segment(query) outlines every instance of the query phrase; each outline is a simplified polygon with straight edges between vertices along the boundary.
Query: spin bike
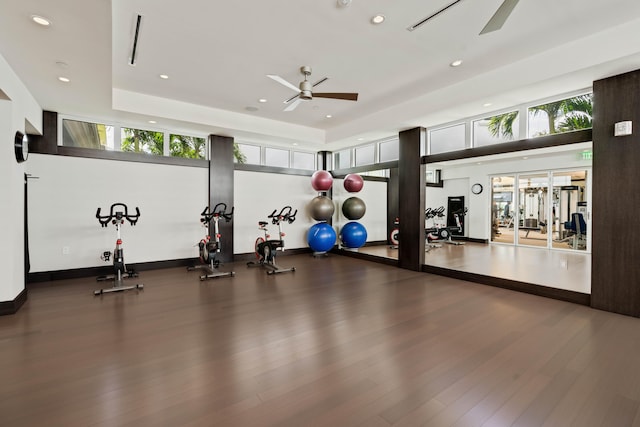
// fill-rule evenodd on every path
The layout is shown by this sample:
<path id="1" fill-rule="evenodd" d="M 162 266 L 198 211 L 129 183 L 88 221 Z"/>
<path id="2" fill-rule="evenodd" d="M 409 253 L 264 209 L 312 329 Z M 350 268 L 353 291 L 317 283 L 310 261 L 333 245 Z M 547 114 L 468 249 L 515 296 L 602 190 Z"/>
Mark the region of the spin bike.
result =
<path id="1" fill-rule="evenodd" d="M 466 243 L 452 240 L 452 234 L 455 232 L 460 232 L 462 229 L 462 223 L 459 216 L 464 216 L 467 212 L 467 208 L 452 213 L 453 216 L 456 222 L 456 226 L 447 226 L 445 221 L 441 220 L 445 217 L 444 213 L 445 209 L 443 205 L 436 209 L 427 208 L 425 215 L 427 219 L 433 219 L 433 227 L 429 228 L 425 230 L 427 241 L 429 247 L 441 247 L 436 243 L 432 242 L 441 241 L 448 244 L 455 245 L 463 245 Z M 439 221 L 434 220 L 437 217 Z"/>
<path id="2" fill-rule="evenodd" d="M 139 219 L 140 213 L 139 208 L 136 206 L 136 214 L 129 214 L 127 205 L 122 203 L 113 203 L 110 208 L 110 213 L 107 215 L 100 215 L 101 208 L 97 209 L 96 217 L 103 228 L 106 228 L 109 223 L 115 225 L 117 236 L 116 245 L 113 252 L 106 251 L 102 253 L 101 258 L 107 263 L 113 256 L 113 265 L 115 270 L 115 274 L 97 277 L 97 281 L 106 281 L 111 280 L 114 282 L 113 287 L 94 291 L 94 295 L 100 295 L 104 293 L 122 291 L 134 289 L 143 289 L 143 284 L 137 284 L 129 286 L 124 286 L 123 279 L 139 277 L 135 271 L 127 269 L 124 259 L 120 229 L 126 220 L 134 227 Z"/>
<path id="3" fill-rule="evenodd" d="M 277 265 L 275 261 L 277 250 L 284 251 L 284 239 L 285 234 L 282 230 L 282 223 L 287 222 L 290 224 L 294 222 L 296 218 L 297 210 L 293 213 L 291 206 L 285 206 L 278 214 L 276 209 L 267 217 L 271 219 L 272 224 L 277 225 L 279 230 L 278 235 L 279 239 L 275 240 L 271 240 L 266 227 L 269 222 L 263 221 L 259 221 L 259 230 L 264 232 L 264 238 L 258 237 L 255 243 L 255 251 L 258 261 L 254 262 L 248 262 L 246 266 L 251 267 L 262 266 L 268 269 L 267 274 L 271 275 L 276 273 L 291 272 L 295 271 L 295 267 L 283 268 Z"/>
<path id="4" fill-rule="evenodd" d="M 199 251 L 199 257 L 203 265 L 188 267 L 188 271 L 193 271 L 197 269 L 204 270 L 206 274 L 200 276 L 201 281 L 214 278 L 234 276 L 235 272 L 222 272 L 216 271 L 220 265 L 220 261 L 216 258 L 217 254 L 221 252 L 221 244 L 220 240 L 221 236 L 218 223 L 222 217 L 228 223 L 232 218 L 234 210 L 233 206 L 228 214 L 226 203 L 217 203 L 211 212 L 208 206 L 202 211 L 200 220 L 203 226 L 209 228 L 212 220 L 214 225 L 213 230 L 213 238 L 208 234 L 198 243 Z"/>

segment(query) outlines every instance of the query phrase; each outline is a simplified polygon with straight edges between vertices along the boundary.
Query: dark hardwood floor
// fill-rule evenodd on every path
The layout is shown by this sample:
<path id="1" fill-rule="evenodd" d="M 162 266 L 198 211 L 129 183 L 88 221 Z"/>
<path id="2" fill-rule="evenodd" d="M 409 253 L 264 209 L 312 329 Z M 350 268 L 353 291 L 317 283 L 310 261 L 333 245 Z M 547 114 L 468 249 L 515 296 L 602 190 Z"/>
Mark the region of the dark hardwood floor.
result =
<path id="1" fill-rule="evenodd" d="M 0 425 L 5 426 L 507 426 L 640 426 L 640 319 L 594 310 L 588 307 L 336 255 L 325 258 L 297 255 L 278 258 L 282 266 L 296 265 L 296 272 L 272 276 L 239 263 L 222 267 L 236 270 L 236 277 L 200 282 L 197 273 L 180 268 L 142 272 L 140 278 L 145 290 L 93 296 L 93 290 L 99 287 L 93 278 L 43 283 L 30 287 L 28 300 L 17 314 L 0 318 Z"/>

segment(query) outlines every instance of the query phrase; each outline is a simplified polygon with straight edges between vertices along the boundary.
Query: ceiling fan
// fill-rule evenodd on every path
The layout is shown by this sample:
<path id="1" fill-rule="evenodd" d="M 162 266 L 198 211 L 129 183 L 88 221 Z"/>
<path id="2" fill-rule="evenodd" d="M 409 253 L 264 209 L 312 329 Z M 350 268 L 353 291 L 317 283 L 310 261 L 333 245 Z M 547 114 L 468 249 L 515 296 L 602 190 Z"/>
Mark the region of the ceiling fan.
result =
<path id="1" fill-rule="evenodd" d="M 481 35 L 501 29 L 504 24 L 509 17 L 516 5 L 518 4 L 519 0 L 504 0 L 503 2 L 478 35 Z M 458 3 L 463 0 L 456 0 L 426 18 L 407 28 L 410 32 L 416 29 Z"/>
<path id="2" fill-rule="evenodd" d="M 294 110 L 301 102 L 310 100 L 314 97 L 319 98 L 326 98 L 357 101 L 358 93 L 313 93 L 311 89 L 326 81 L 328 78 L 324 77 L 312 85 L 307 79 L 311 74 L 311 68 L 307 66 L 301 66 L 300 71 L 304 76 L 304 80 L 299 84 L 299 88 L 277 75 L 268 75 L 266 76 L 285 86 L 297 92 L 297 94 L 284 101 L 285 104 L 290 104 L 283 110 L 288 112 Z"/>

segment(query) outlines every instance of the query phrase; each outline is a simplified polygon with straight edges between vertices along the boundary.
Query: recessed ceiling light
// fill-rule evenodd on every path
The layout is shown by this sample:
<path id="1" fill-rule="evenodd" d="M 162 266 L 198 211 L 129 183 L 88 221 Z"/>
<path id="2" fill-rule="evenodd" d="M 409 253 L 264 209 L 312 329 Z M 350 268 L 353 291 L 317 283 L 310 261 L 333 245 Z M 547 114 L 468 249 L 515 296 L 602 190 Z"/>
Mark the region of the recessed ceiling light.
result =
<path id="1" fill-rule="evenodd" d="M 492 103 L 485 103 L 484 102 L 483 107 L 488 107 L 492 105 Z"/>
<path id="2" fill-rule="evenodd" d="M 371 18 L 371 22 L 374 24 L 380 24 L 384 22 L 386 18 L 385 17 L 385 16 L 381 14 L 377 14 Z"/>
<path id="3" fill-rule="evenodd" d="M 61 76 L 59 77 L 58 78 L 59 81 L 67 83 L 70 82 L 70 79 L 66 77 Z"/>
<path id="4" fill-rule="evenodd" d="M 332 115 L 329 114 L 324 117 L 328 118 L 332 118 Z"/>
<path id="5" fill-rule="evenodd" d="M 56 61 L 55 64 L 59 67 L 64 69 L 68 68 L 68 64 L 66 62 L 62 61 Z"/>
<path id="6" fill-rule="evenodd" d="M 257 100 L 259 101 L 257 102 L 262 103 L 266 103 L 267 101 L 267 99 L 261 98 Z"/>
<path id="7" fill-rule="evenodd" d="M 152 124 L 156 124 L 157 122 L 154 120 L 149 120 L 148 123 Z"/>
<path id="8" fill-rule="evenodd" d="M 524 156 L 524 157 L 521 158 L 525 160 L 529 158 L 528 156 Z"/>
<path id="9" fill-rule="evenodd" d="M 169 76 L 165 74 L 161 74 L 158 76 L 162 79 L 168 79 L 169 77 Z"/>
<path id="10" fill-rule="evenodd" d="M 51 21 L 41 16 L 36 15 L 32 15 L 31 18 L 34 22 L 42 26 L 43 26 L 47 27 L 51 25 Z"/>
<path id="11" fill-rule="evenodd" d="M 291 145 L 296 146 L 298 146 L 298 144 L 299 143 L 295 142 Z"/>
<path id="12" fill-rule="evenodd" d="M 356 139 L 358 140 L 356 141 L 362 141 L 365 139 L 361 137 Z"/>
<path id="13" fill-rule="evenodd" d="M 459 60 L 456 60 L 450 63 L 451 68 L 452 67 L 456 67 L 460 66 L 463 62 L 464 61 L 457 59 Z"/>

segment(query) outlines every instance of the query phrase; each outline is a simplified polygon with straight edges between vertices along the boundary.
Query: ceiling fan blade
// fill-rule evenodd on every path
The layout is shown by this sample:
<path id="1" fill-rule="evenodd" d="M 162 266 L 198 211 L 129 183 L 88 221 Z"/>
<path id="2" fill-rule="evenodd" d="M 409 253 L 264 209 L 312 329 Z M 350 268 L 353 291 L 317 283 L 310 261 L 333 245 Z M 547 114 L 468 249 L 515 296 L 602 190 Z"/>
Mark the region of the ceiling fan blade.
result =
<path id="1" fill-rule="evenodd" d="M 358 93 L 313 93 L 313 97 L 316 98 L 326 98 L 339 99 L 344 100 L 357 101 L 358 97 Z"/>
<path id="2" fill-rule="evenodd" d="M 293 111 L 299 104 L 303 102 L 304 101 L 300 98 L 298 98 L 284 109 L 283 111 L 288 112 Z"/>
<path id="3" fill-rule="evenodd" d="M 300 89 L 292 84 L 285 80 L 281 77 L 277 75 L 268 75 L 266 76 L 281 84 L 297 92 L 300 92 Z"/>
<path id="4" fill-rule="evenodd" d="M 504 1 L 497 10 L 479 34 L 480 35 L 492 32 L 500 29 L 504 24 L 517 4 L 518 4 L 519 0 L 504 0 Z"/>

